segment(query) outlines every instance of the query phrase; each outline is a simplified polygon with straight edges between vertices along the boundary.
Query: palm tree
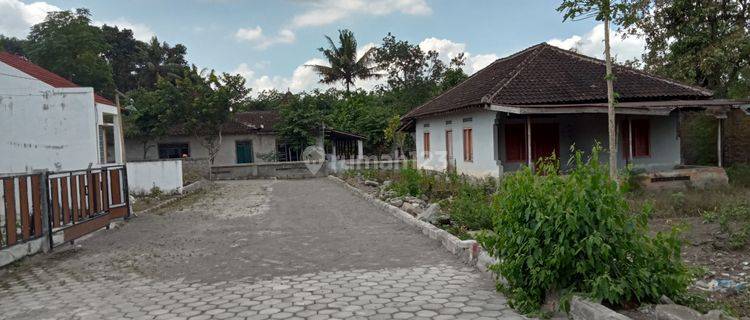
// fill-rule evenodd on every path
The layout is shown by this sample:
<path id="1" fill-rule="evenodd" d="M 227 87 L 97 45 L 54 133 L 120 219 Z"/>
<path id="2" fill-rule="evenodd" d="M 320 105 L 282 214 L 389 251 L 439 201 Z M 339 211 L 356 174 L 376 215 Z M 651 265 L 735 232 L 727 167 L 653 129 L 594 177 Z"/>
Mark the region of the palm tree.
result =
<path id="1" fill-rule="evenodd" d="M 339 46 L 337 46 L 329 36 L 325 36 L 330 47 L 317 49 L 324 54 L 330 65 L 305 65 L 314 69 L 321 77 L 320 82 L 326 84 L 331 84 L 340 81 L 344 83 L 347 94 L 350 92 L 350 86 L 353 86 L 356 79 L 366 79 L 380 76 L 376 72 L 376 68 L 373 64 L 375 48 L 371 48 L 364 53 L 358 60 L 357 57 L 357 42 L 353 34 L 349 29 L 339 30 Z"/>

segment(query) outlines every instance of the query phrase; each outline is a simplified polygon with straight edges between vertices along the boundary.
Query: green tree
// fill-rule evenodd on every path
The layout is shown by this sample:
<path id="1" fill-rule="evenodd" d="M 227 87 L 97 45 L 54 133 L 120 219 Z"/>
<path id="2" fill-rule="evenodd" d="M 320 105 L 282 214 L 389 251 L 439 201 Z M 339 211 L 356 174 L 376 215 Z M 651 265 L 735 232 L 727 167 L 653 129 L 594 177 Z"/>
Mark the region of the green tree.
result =
<path id="1" fill-rule="evenodd" d="M 139 87 L 134 73 L 139 63 L 141 55 L 141 51 L 139 45 L 139 41 L 134 38 L 132 30 L 128 29 L 120 29 L 116 26 L 103 25 L 101 28 L 103 37 L 106 42 L 109 46 L 104 55 L 112 69 L 113 79 L 116 88 L 122 92 L 128 92 Z"/>
<path id="2" fill-rule="evenodd" d="M 750 27 L 750 4 L 743 0 L 733 0 L 719 1 L 715 0 L 699 1 L 682 0 L 652 1 L 645 1 L 640 2 L 638 20 L 629 21 L 627 26 L 631 32 L 643 36 L 646 42 L 647 51 L 643 58 L 646 70 L 658 74 L 713 90 L 717 97 L 727 98 L 750 98 Z"/>
<path id="3" fill-rule="evenodd" d="M 403 40 L 399 40 L 393 35 L 389 33 L 383 40 L 382 44 L 376 49 L 375 60 L 379 69 L 385 73 L 387 86 L 379 88 L 387 105 L 392 105 L 397 109 L 399 114 L 403 114 L 420 105 L 441 92 L 441 83 L 446 73 L 446 66 L 439 58 L 438 53 L 434 51 L 425 52 L 417 45 Z M 451 72 L 453 77 L 457 71 L 454 67 Z"/>
<path id="4" fill-rule="evenodd" d="M 187 49 L 184 45 L 178 44 L 173 47 L 165 42 L 161 43 L 155 36 L 147 43 L 139 42 L 141 55 L 138 66 L 135 71 L 138 80 L 138 86 L 146 88 L 153 88 L 157 82 L 158 79 L 163 78 L 174 79 L 179 77 L 183 71 L 188 65 L 185 57 Z"/>
<path id="5" fill-rule="evenodd" d="M 339 30 L 339 44 L 337 45 L 329 36 L 325 36 L 328 43 L 328 48 L 321 47 L 318 50 L 323 53 L 330 66 L 322 65 L 308 65 L 321 76 L 320 82 L 326 84 L 331 84 L 342 81 L 348 94 L 356 79 L 364 80 L 378 76 L 375 68 L 373 65 L 373 56 L 375 49 L 371 48 L 364 52 L 361 57 L 357 58 L 357 42 L 355 36 L 349 29 Z"/>
<path id="6" fill-rule="evenodd" d="M 102 34 L 100 29 L 90 24 L 90 12 L 86 9 L 76 9 L 75 12 L 68 11 L 50 12 L 42 23 L 34 25 L 31 29 L 26 48 L 27 57 L 35 63 L 82 86 L 89 86 L 107 96 L 113 96 L 114 84 L 112 76 L 112 71 L 104 56 L 109 47 Z"/>
<path id="7" fill-rule="evenodd" d="M 606 70 L 605 78 L 607 85 L 608 109 L 608 134 L 609 156 L 609 171 L 610 177 L 614 180 L 618 178 L 617 163 L 617 143 L 615 117 L 615 108 L 614 75 L 612 71 L 612 60 L 610 44 L 610 23 L 628 24 L 635 20 L 633 13 L 633 0 L 563 0 L 557 10 L 564 13 L 564 20 L 572 20 L 584 18 L 593 18 L 598 21 L 602 21 L 604 25 L 604 40 L 605 46 L 604 50 Z"/>
<path id="8" fill-rule="evenodd" d="M 170 101 L 169 97 L 174 96 L 167 94 L 164 90 L 171 89 L 171 84 L 164 82 L 157 85 L 157 90 L 138 89 L 129 93 L 128 97 L 132 104 L 133 108 L 126 113 L 125 119 L 125 133 L 128 138 L 139 140 L 142 144 L 143 159 L 146 159 L 149 150 L 154 147 L 154 142 L 165 135 L 169 129 L 173 127 L 175 123 L 170 117 L 170 108 L 175 101 Z"/>
<path id="9" fill-rule="evenodd" d="M 5 51 L 14 54 L 22 56 L 26 55 L 24 48 L 26 45 L 26 40 L 20 39 L 13 37 L 6 37 L 0 34 L 0 52 Z"/>
<path id="10" fill-rule="evenodd" d="M 318 91 L 314 91 L 312 94 L 304 93 L 287 97 L 280 107 L 281 122 L 275 127 L 284 143 L 293 148 L 301 150 L 315 143 L 315 138 L 320 132 L 321 127 L 326 124 L 326 118 L 332 107 L 332 102 Z"/>

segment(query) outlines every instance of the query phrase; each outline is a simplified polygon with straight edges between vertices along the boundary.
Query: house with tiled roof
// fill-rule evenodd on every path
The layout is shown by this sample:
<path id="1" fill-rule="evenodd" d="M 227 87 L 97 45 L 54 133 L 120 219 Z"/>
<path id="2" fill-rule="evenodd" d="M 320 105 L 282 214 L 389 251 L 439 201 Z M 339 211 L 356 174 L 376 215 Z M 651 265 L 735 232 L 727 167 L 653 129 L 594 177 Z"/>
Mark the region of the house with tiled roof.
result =
<path id="1" fill-rule="evenodd" d="M 572 154 L 571 147 L 588 152 L 598 142 L 608 151 L 607 96 L 604 61 L 542 43 L 495 61 L 456 86 L 406 114 L 402 119 L 402 130 L 415 132 L 417 167 L 434 170 L 455 168 L 457 172 L 478 176 L 499 176 L 506 172 L 516 170 L 524 165 L 531 166 L 540 158 L 554 155 L 565 165 Z M 617 95 L 616 114 L 619 168 L 631 163 L 635 167 L 653 171 L 666 170 L 681 165 L 679 126 L 680 112 L 687 110 L 703 110 L 716 116 L 718 121 L 726 117 L 728 111 L 746 102 L 713 99 L 712 91 L 652 75 L 639 70 L 617 65 L 614 69 L 614 89 Z"/>
<path id="2" fill-rule="evenodd" d="M 235 113 L 222 127 L 222 133 L 221 144 L 214 160 L 214 166 L 224 166 L 247 165 L 281 162 L 298 161 L 302 160 L 302 151 L 291 147 L 278 135 L 276 128 L 281 119 L 279 112 L 275 110 L 261 110 Z M 167 134 L 156 141 L 145 140 L 134 137 L 126 139 L 127 161 L 135 161 L 180 158 L 190 162 L 208 161 L 209 155 L 208 149 L 203 145 L 202 138 L 189 135 L 181 125 L 174 125 Z M 324 134 L 319 137 L 328 155 L 333 158 L 337 157 L 352 158 L 362 157 L 364 137 L 355 134 L 327 128 L 323 130 Z"/>
<path id="3" fill-rule="evenodd" d="M 82 87 L 19 56 L 5 52 L 0 52 L 0 156 L 0 173 L 28 172 L 39 169 L 56 170 L 68 170 L 122 163 L 123 156 L 122 147 L 123 142 L 119 108 L 111 101 L 99 95 L 90 87 Z"/>

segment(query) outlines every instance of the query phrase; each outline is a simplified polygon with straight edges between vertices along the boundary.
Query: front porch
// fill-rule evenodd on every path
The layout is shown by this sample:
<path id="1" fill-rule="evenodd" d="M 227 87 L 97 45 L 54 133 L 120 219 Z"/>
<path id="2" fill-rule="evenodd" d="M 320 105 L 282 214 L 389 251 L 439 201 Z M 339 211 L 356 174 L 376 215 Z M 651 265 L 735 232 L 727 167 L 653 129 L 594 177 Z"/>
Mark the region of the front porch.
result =
<path id="1" fill-rule="evenodd" d="M 604 164 L 608 159 L 608 123 L 606 114 L 551 114 L 521 115 L 505 113 L 497 113 L 495 133 L 497 137 L 493 142 L 497 147 L 496 159 L 501 173 L 518 170 L 523 165 L 533 167 L 539 159 L 554 156 L 560 160 L 561 168 L 565 170 L 577 149 L 589 154 L 597 143 L 602 147 L 600 158 Z M 616 117 L 618 168 L 623 168 L 629 165 L 647 171 L 669 170 L 681 164 L 679 132 L 679 112 L 673 112 L 666 115 L 651 115 L 623 114 Z"/>

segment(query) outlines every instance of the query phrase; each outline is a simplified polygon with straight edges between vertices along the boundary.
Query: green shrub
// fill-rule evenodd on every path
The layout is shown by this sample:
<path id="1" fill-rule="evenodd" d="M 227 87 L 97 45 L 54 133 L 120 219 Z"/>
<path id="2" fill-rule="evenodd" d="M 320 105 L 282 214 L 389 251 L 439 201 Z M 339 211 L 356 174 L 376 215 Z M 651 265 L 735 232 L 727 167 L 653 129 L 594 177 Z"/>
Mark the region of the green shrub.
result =
<path id="1" fill-rule="evenodd" d="M 750 164 L 735 164 L 725 169 L 729 178 L 730 183 L 735 186 L 742 187 L 750 187 Z"/>
<path id="2" fill-rule="evenodd" d="M 393 190 L 400 196 L 420 196 L 424 194 L 424 184 L 426 180 L 424 173 L 417 169 L 408 166 L 400 169 L 397 179 L 392 183 L 391 188 Z"/>
<path id="3" fill-rule="evenodd" d="M 463 182 L 458 189 L 456 195 L 448 205 L 448 212 L 452 221 L 456 225 L 465 227 L 469 230 L 474 230 L 491 229 L 493 220 L 492 218 L 493 212 L 491 204 L 491 197 L 490 195 L 493 190 L 488 191 L 484 184 L 474 184 L 467 182 Z"/>
<path id="4" fill-rule="evenodd" d="M 547 292 L 560 290 L 564 294 L 576 292 L 616 305 L 639 301 L 656 301 L 661 295 L 674 296 L 685 291 L 690 279 L 685 266 L 680 259 L 680 244 L 675 230 L 668 234 L 660 233 L 653 237 L 648 236 L 647 221 L 649 211 L 647 206 L 643 213 L 630 215 L 624 194 L 609 177 L 606 168 L 599 163 L 597 146 L 588 161 L 584 161 L 581 152 L 576 152 L 572 169 L 566 177 L 558 173 L 559 164 L 555 161 L 540 164 L 536 174 L 527 168 L 504 178 L 499 191 L 494 197 L 493 231 L 479 236 L 480 243 L 500 262 L 490 268 L 507 280 L 507 285 L 499 284 L 498 288 L 506 293 L 512 306 L 524 313 L 537 312 Z"/>

